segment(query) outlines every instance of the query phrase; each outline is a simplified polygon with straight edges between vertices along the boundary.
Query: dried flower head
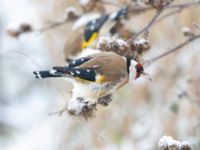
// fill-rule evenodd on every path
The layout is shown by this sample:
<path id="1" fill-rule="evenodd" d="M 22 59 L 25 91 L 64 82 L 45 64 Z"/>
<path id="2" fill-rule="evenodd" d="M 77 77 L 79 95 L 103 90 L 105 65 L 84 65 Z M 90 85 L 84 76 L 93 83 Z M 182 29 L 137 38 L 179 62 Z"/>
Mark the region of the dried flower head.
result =
<path id="1" fill-rule="evenodd" d="M 19 34 L 20 34 L 19 30 L 11 29 L 7 29 L 6 31 L 9 36 L 16 38 L 18 38 Z"/>
<path id="2" fill-rule="evenodd" d="M 174 0 L 141 0 L 141 2 L 146 3 L 144 4 L 149 5 L 154 8 L 158 9 L 165 5 L 166 5 L 172 2 Z"/>
<path id="3" fill-rule="evenodd" d="M 88 104 L 85 100 L 85 99 L 81 97 L 78 97 L 71 99 L 68 104 L 68 111 L 70 115 L 76 116 L 80 116 L 86 119 L 88 119 L 90 117 L 94 116 L 94 112 L 96 109 L 96 104 Z"/>
<path id="4" fill-rule="evenodd" d="M 98 42 L 97 45 L 97 49 L 98 49 L 102 51 L 112 51 L 122 56 L 123 56 L 135 59 L 137 61 L 143 60 L 142 59 L 142 54 L 146 51 L 150 49 L 150 46 L 148 41 L 144 39 L 137 40 L 131 41 L 128 42 L 121 39 L 116 39 L 108 37 L 101 37 Z"/>
<path id="5" fill-rule="evenodd" d="M 11 36 L 12 37 L 17 38 L 21 35 L 20 34 L 28 32 L 31 32 L 33 30 L 30 24 L 26 23 L 22 23 L 11 27 L 7 27 L 9 28 L 6 30 L 7 34 Z"/>
<path id="6" fill-rule="evenodd" d="M 141 54 L 146 51 L 150 49 L 150 45 L 148 40 L 142 38 L 142 39 L 135 40 L 133 43 L 135 50 L 140 54 Z"/>
<path id="7" fill-rule="evenodd" d="M 129 51 L 127 42 L 121 39 L 116 39 L 108 37 L 101 37 L 98 42 L 97 45 L 97 49 L 98 49 L 102 51 L 112 51 L 118 54 L 123 56 L 124 55 Z M 128 52 L 131 53 L 133 52 Z"/>
<path id="8" fill-rule="evenodd" d="M 194 34 L 191 30 L 191 29 L 187 27 L 184 27 L 181 29 L 184 36 L 189 37 L 194 36 Z"/>
<path id="9" fill-rule="evenodd" d="M 171 136 L 164 136 L 160 139 L 159 144 L 160 150 L 191 150 L 191 147 L 189 142 L 185 141 L 181 142 L 173 139 Z"/>
<path id="10" fill-rule="evenodd" d="M 102 97 L 98 99 L 97 103 L 91 104 L 88 103 L 88 101 L 81 97 L 72 98 L 69 102 L 68 105 L 68 112 L 70 115 L 83 117 L 83 118 L 87 119 L 93 117 L 95 114 L 97 104 L 104 106 L 108 106 L 108 104 L 112 101 L 112 97 L 111 95 L 107 95 L 107 96 Z"/>
<path id="11" fill-rule="evenodd" d="M 73 21 L 80 17 L 81 13 L 74 7 L 68 7 L 67 9 L 66 7 L 65 14 L 65 20 L 72 21 Z"/>
<path id="12" fill-rule="evenodd" d="M 181 146 L 181 150 L 191 150 L 191 144 L 187 141 L 183 141 Z"/>

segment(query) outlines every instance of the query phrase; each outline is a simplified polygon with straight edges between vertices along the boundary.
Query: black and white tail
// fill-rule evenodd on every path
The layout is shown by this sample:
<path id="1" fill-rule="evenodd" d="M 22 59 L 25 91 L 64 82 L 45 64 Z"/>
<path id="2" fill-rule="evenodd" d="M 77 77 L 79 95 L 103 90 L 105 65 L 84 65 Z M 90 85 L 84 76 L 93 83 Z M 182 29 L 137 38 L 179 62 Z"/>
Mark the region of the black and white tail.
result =
<path id="1" fill-rule="evenodd" d="M 62 77 L 62 75 L 58 74 L 55 73 L 54 70 L 50 70 L 52 71 L 35 71 L 32 73 L 36 75 L 34 76 L 38 79 L 40 79 L 52 77 Z"/>
<path id="2" fill-rule="evenodd" d="M 47 78 L 52 77 L 78 77 L 78 78 L 90 81 L 95 81 L 96 75 L 95 68 L 75 68 L 67 67 L 63 67 L 55 66 L 57 67 L 53 67 L 53 69 L 49 71 L 48 70 L 46 71 L 36 71 L 32 73 L 34 73 L 36 78 L 39 79 Z"/>

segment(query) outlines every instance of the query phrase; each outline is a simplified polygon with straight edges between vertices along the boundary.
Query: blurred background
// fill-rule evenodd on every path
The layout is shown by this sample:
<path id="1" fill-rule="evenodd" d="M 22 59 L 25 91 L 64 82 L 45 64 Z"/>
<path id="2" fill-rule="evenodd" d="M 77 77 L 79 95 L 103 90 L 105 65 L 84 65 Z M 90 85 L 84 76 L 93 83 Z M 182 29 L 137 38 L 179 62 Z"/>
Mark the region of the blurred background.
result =
<path id="1" fill-rule="evenodd" d="M 114 12 L 130 0 L 122 0 L 110 1 L 119 4 L 117 7 L 109 4 L 102 4 L 106 7 L 103 9 L 92 10 L 84 8 L 90 0 L 0 0 L 0 108 L 0 149 L 5 150 L 85 150 L 83 149 L 92 150 L 98 149 L 109 150 L 154 150 L 158 149 L 158 141 L 164 135 L 168 135 L 172 136 L 176 139 L 190 141 L 194 150 L 200 150 L 200 70 L 199 66 L 200 62 L 200 41 L 196 40 L 185 47 L 180 51 L 174 53 L 156 62 L 146 70 L 151 76 L 153 80 L 152 82 L 142 79 L 132 81 L 128 84 L 114 93 L 114 98 L 108 107 L 100 107 L 93 118 L 86 120 L 76 117 L 71 116 L 65 113 L 61 116 L 48 114 L 52 112 L 58 111 L 66 106 L 70 97 L 71 83 L 58 79 L 36 80 L 32 72 L 36 70 L 49 68 L 53 66 L 65 64 L 65 57 L 64 50 L 66 45 L 66 41 L 73 39 L 72 35 L 77 33 L 73 29 L 74 24 L 70 22 L 58 27 L 40 32 L 42 28 L 46 27 L 55 22 L 62 22 L 65 17 L 65 9 L 74 6 L 79 12 L 87 11 L 91 14 L 101 14 L 107 12 Z M 182 27 L 188 27 L 196 33 L 200 31 L 193 26 L 193 22 L 200 26 L 200 6 L 185 9 L 181 12 L 170 17 L 154 25 L 150 31 L 149 39 L 151 48 L 143 57 L 147 60 L 156 56 L 186 40 L 181 31 Z M 148 12 L 135 13 L 133 12 L 125 23 L 128 29 L 135 32 L 145 26 L 152 17 L 155 11 L 146 11 Z M 30 25 L 23 34 L 17 33 L 19 26 L 23 23 Z M 175 3 L 195 2 L 191 0 L 175 0 Z M 73 44 L 76 45 L 76 39 Z"/>

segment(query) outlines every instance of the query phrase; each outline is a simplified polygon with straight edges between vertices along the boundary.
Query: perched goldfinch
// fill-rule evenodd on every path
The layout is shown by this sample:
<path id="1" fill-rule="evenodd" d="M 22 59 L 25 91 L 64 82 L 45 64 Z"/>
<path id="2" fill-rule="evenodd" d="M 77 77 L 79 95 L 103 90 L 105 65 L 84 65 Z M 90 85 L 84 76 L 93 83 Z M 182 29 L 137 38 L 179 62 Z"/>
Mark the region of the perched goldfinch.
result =
<path id="1" fill-rule="evenodd" d="M 105 34 L 111 33 L 109 34 L 114 34 L 114 31 L 113 33 L 112 29 L 121 19 L 126 17 L 127 15 L 128 9 L 127 5 L 126 7 L 122 8 L 116 12 L 115 12 L 111 14 L 107 14 L 100 17 L 96 19 L 94 19 L 90 21 L 85 25 L 84 36 L 84 41 L 82 45 L 83 48 L 87 48 L 96 38 L 102 27 L 104 26 L 104 28 L 102 32 L 101 30 L 101 34 Z"/>
<path id="2" fill-rule="evenodd" d="M 112 93 L 115 90 L 121 87 L 127 83 L 129 79 L 136 79 L 140 77 L 143 73 L 145 76 L 144 70 L 142 64 L 136 62 L 135 60 L 123 57 L 115 53 L 111 52 L 101 52 L 97 53 L 71 61 L 68 66 L 62 67 L 53 67 L 53 70 L 38 71 L 32 72 L 35 74 L 36 78 L 40 79 L 52 77 L 61 77 L 70 81 L 71 81 L 74 87 L 72 91 L 72 97 L 68 105 L 68 109 L 72 114 L 79 115 L 86 109 L 88 109 L 94 105 L 98 104 L 98 101 Z M 84 105 L 79 105 L 77 110 L 77 103 L 81 103 Z"/>
<path id="3" fill-rule="evenodd" d="M 127 17 L 128 7 L 124 7 L 115 12 L 110 14 L 106 14 L 102 16 L 98 17 L 90 16 L 86 17 L 92 17 L 92 19 L 90 19 L 80 26 L 75 28 L 75 29 L 68 33 L 68 38 L 66 41 L 64 48 L 64 52 L 65 60 L 68 62 L 75 57 L 79 55 L 82 51 L 84 49 L 88 47 L 95 47 L 96 49 L 96 43 L 94 42 L 97 38 L 99 34 L 100 35 L 106 36 L 104 35 L 110 34 L 112 35 L 116 33 L 118 29 L 116 30 L 114 30 L 115 26 L 119 23 L 121 19 Z M 80 21 L 78 20 L 74 23 L 76 24 Z M 76 43 L 73 42 L 75 41 Z"/>

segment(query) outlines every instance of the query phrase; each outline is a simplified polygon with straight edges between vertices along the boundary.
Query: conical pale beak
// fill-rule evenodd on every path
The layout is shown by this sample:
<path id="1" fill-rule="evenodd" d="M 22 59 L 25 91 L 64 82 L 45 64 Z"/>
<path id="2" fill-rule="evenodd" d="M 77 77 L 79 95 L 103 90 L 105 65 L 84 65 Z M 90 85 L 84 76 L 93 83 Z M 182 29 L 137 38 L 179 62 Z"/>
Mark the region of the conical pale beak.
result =
<path id="1" fill-rule="evenodd" d="M 142 77 L 150 81 L 152 81 L 152 79 L 148 73 L 142 72 L 141 74 L 141 78 Z"/>

